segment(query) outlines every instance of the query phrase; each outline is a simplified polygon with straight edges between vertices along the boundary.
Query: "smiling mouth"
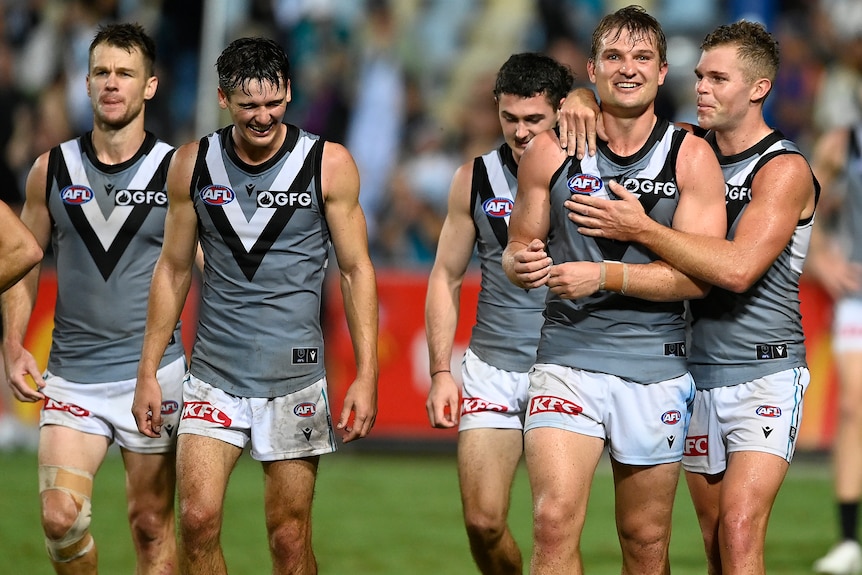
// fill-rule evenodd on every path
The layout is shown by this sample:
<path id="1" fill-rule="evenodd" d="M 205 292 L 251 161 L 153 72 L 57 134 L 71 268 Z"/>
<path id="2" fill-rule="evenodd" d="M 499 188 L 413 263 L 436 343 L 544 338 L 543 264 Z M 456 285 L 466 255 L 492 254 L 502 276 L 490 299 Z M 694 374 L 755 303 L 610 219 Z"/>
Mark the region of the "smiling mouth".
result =
<path id="1" fill-rule="evenodd" d="M 615 84 L 616 87 L 624 89 L 631 89 L 636 88 L 640 85 L 639 84 L 632 82 L 619 82 Z"/>
<path id="2" fill-rule="evenodd" d="M 264 126 L 259 126 L 249 125 L 249 129 L 253 132 L 257 133 L 258 134 L 264 134 L 268 132 L 272 127 L 272 125 Z"/>

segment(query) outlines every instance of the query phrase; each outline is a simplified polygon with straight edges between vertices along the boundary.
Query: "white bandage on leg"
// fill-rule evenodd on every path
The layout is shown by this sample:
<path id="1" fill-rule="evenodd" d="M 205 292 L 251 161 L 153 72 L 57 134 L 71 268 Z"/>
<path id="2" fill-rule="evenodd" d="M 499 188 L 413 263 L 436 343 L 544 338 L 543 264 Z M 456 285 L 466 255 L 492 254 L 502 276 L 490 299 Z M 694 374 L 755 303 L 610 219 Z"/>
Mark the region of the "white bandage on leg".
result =
<path id="1" fill-rule="evenodd" d="M 94 542 L 89 530 L 91 518 L 91 501 L 93 476 L 85 471 L 69 467 L 42 465 L 38 469 L 40 494 L 48 490 L 57 490 L 67 493 L 73 500 L 78 511 L 77 517 L 67 532 L 59 539 L 46 538 L 46 545 L 47 551 L 52 560 L 59 563 L 67 563 L 88 553 L 94 547 Z"/>

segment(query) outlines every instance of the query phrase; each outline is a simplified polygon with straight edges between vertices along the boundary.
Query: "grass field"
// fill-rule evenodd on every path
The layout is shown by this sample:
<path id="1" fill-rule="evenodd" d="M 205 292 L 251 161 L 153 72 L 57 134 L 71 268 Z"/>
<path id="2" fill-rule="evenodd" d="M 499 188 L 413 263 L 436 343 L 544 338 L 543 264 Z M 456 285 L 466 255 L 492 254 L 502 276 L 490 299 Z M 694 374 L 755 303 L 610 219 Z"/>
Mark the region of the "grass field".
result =
<path id="1" fill-rule="evenodd" d="M 363 453 L 346 448 L 322 460 L 315 504 L 314 543 L 322 575 L 466 575 L 475 573 L 462 527 L 454 455 L 416 455 Z M 798 457 L 780 494 L 771 520 L 767 551 L 768 572 L 773 575 L 810 574 L 810 564 L 834 542 L 835 524 L 827 459 Z M 0 572 L 18 575 L 50 575 L 51 571 L 44 553 L 38 513 L 35 454 L 29 453 L 0 453 L 0 469 L 4 487 L 0 502 Z M 262 479 L 259 465 L 245 455 L 234 473 L 227 498 L 223 543 L 231 575 L 260 575 L 271 572 L 262 517 Z M 122 467 L 119 455 L 111 454 L 96 479 L 92 530 L 99 546 L 101 574 L 106 575 L 131 575 L 134 563 L 125 516 Z M 619 553 L 613 521 L 612 483 L 608 464 L 601 464 L 595 483 L 583 543 L 584 564 L 589 575 L 611 575 L 619 572 Z M 677 497 L 671 553 L 674 575 L 702 575 L 706 572 L 698 530 L 684 482 Z M 529 488 L 523 467 L 515 482 L 511 518 L 515 535 L 528 559 L 531 527 Z"/>

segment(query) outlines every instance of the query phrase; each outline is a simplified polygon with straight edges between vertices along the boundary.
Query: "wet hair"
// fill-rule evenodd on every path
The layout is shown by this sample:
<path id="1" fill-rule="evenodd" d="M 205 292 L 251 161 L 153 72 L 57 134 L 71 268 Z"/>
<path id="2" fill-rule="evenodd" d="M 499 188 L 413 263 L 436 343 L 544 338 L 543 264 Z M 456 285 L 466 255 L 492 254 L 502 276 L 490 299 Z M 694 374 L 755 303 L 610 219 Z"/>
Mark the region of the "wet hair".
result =
<path id="1" fill-rule="evenodd" d="M 498 72 L 494 89 L 494 96 L 498 99 L 503 94 L 511 94 L 525 98 L 529 98 L 537 95 L 543 95 L 555 112 L 559 107 L 561 99 L 565 97 L 572 88 L 574 81 L 574 75 L 568 67 L 543 54 L 529 52 L 512 55 L 503 65 Z"/>
<path id="2" fill-rule="evenodd" d="M 605 16 L 599 23 L 593 33 L 589 59 L 595 61 L 604 38 L 610 35 L 610 41 L 617 41 L 624 30 L 629 31 L 632 42 L 647 39 L 652 39 L 658 52 L 659 60 L 664 65 L 667 61 L 667 40 L 662 28 L 658 21 L 652 16 L 646 12 L 644 8 L 638 5 L 630 5 Z"/>
<path id="3" fill-rule="evenodd" d="M 143 27 L 136 23 L 114 23 L 100 26 L 89 47 L 89 56 L 91 64 L 94 50 L 98 46 L 103 44 L 123 49 L 130 53 L 134 50 L 138 50 L 143 57 L 146 72 L 149 76 L 153 76 L 156 57 L 155 41 L 146 33 Z"/>
<path id="4" fill-rule="evenodd" d="M 248 95 L 248 84 L 252 81 L 258 81 L 262 83 L 269 83 L 276 87 L 286 86 L 290 76 L 290 65 L 287 55 L 280 45 L 274 41 L 266 38 L 256 37 L 245 37 L 232 41 L 217 59 L 216 66 L 219 82 L 219 86 L 226 95 L 230 95 L 237 87 Z"/>
<path id="5" fill-rule="evenodd" d="M 743 72 L 746 80 L 751 81 L 761 78 L 766 78 L 774 83 L 780 63 L 779 43 L 766 29 L 761 23 L 742 20 L 734 23 L 720 26 L 706 36 L 701 45 L 702 51 L 707 51 L 717 47 L 728 45 L 737 46 L 737 55 L 743 65 Z"/>

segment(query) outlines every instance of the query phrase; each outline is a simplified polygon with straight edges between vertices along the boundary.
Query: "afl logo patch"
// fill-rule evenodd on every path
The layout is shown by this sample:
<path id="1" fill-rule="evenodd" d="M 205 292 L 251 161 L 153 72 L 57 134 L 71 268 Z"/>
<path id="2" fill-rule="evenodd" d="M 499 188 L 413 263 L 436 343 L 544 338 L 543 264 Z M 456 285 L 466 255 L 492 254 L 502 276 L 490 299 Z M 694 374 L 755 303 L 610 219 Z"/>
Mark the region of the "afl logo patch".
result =
<path id="1" fill-rule="evenodd" d="M 293 410 L 295 415 L 299 416 L 304 418 L 313 416 L 316 412 L 316 404 L 309 402 L 303 402 L 295 406 Z"/>
<path id="2" fill-rule="evenodd" d="M 172 400 L 167 400 L 162 402 L 161 407 L 161 415 L 167 415 L 175 413 L 179 411 L 179 402 Z"/>
<path id="3" fill-rule="evenodd" d="M 495 197 L 485 201 L 482 206 L 483 211 L 490 217 L 502 218 L 510 215 L 514 204 L 513 200 L 507 198 Z"/>
<path id="4" fill-rule="evenodd" d="M 680 411 L 676 410 L 671 410 L 662 414 L 661 421 L 665 424 L 670 425 L 674 425 L 680 422 L 682 418 Z"/>
<path id="5" fill-rule="evenodd" d="M 81 205 L 86 203 L 93 199 L 94 195 L 93 191 L 88 187 L 80 185 L 72 185 L 65 188 L 61 191 L 61 198 L 64 203 L 68 205 Z"/>
<path id="6" fill-rule="evenodd" d="M 578 173 L 567 180 L 567 187 L 571 192 L 581 194 L 591 195 L 602 190 L 604 186 L 603 181 L 598 177 L 588 174 Z"/>
<path id="7" fill-rule="evenodd" d="M 231 202 L 235 199 L 235 193 L 231 188 L 221 185 L 211 185 L 202 189 L 199 193 L 200 199 L 205 203 L 209 205 L 218 206 L 227 204 Z"/>

